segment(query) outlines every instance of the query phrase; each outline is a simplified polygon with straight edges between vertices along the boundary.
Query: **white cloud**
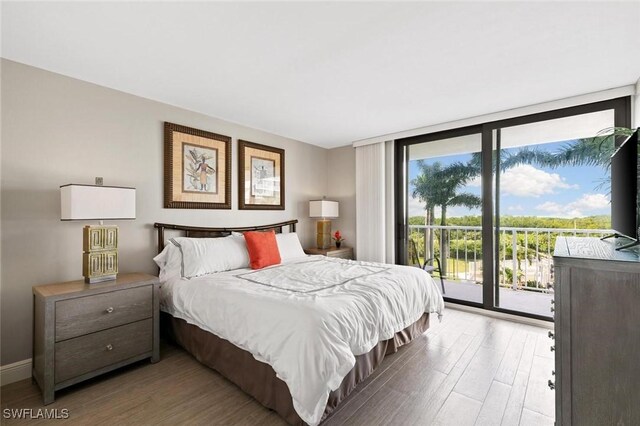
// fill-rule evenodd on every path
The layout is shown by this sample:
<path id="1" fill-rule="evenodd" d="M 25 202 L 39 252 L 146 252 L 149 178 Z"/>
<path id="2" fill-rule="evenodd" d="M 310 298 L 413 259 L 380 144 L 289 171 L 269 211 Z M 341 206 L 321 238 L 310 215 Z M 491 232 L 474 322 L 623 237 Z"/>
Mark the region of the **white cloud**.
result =
<path id="1" fill-rule="evenodd" d="M 519 204 L 515 205 L 514 205 L 507 207 L 508 212 L 509 211 L 516 212 L 520 212 L 524 210 L 524 208 Z"/>
<path id="2" fill-rule="evenodd" d="M 422 202 L 418 199 L 410 196 L 408 202 L 408 209 L 409 217 L 420 216 L 425 217 L 425 207 L 426 203 Z M 439 217 L 441 212 L 441 208 L 437 205 L 434 209 L 434 213 L 435 217 Z"/>
<path id="3" fill-rule="evenodd" d="M 578 189 L 577 185 L 568 184 L 563 177 L 556 173 L 549 173 L 529 165 L 525 164 L 516 166 L 507 170 L 501 175 L 500 184 L 500 192 L 504 195 L 511 195 L 523 197 L 539 197 L 542 195 L 555 193 L 559 189 Z"/>
<path id="4" fill-rule="evenodd" d="M 512 195 L 522 197 L 533 197 L 537 198 L 542 195 L 555 193 L 560 189 L 577 189 L 579 185 L 572 185 L 567 183 L 563 177 L 556 173 L 549 173 L 530 165 L 524 164 L 509 168 L 501 174 L 500 182 L 501 186 L 500 191 L 502 195 Z M 466 186 L 475 187 L 481 187 L 481 178 L 478 176 L 468 182 Z M 495 181 L 493 184 L 495 190 Z"/>
<path id="5" fill-rule="evenodd" d="M 582 197 L 572 202 L 566 204 L 562 204 L 550 201 L 541 204 L 535 207 L 536 209 L 558 217 L 582 217 L 589 213 L 593 214 L 595 212 L 608 208 L 610 203 L 609 198 L 603 194 L 583 194 Z"/>
<path id="6" fill-rule="evenodd" d="M 415 198 L 410 196 L 408 202 L 408 209 L 409 217 L 418 216 L 424 216 L 425 212 L 425 203 L 420 201 L 418 198 Z"/>
<path id="7" fill-rule="evenodd" d="M 608 207 L 610 204 L 610 200 L 606 195 L 602 194 L 584 194 L 581 198 L 570 204 L 576 208 L 586 210 L 599 210 Z"/>

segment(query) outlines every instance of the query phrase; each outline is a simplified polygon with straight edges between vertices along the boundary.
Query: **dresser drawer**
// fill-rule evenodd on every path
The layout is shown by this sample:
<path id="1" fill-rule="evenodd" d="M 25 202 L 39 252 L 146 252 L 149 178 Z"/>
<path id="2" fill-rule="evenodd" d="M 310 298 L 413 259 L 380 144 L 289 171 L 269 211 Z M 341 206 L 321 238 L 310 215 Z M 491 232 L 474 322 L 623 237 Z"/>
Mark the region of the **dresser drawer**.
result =
<path id="1" fill-rule="evenodd" d="M 56 302 L 55 311 L 55 338 L 56 342 L 80 336 L 113 327 L 151 317 L 153 313 L 153 286 L 143 286 L 129 289 L 115 291 L 108 293 L 71 299 Z"/>
<path id="2" fill-rule="evenodd" d="M 56 343 L 55 348 L 55 383 L 59 383 L 93 371 L 151 351 L 153 347 L 153 320 L 149 318 L 144 320 Z"/>

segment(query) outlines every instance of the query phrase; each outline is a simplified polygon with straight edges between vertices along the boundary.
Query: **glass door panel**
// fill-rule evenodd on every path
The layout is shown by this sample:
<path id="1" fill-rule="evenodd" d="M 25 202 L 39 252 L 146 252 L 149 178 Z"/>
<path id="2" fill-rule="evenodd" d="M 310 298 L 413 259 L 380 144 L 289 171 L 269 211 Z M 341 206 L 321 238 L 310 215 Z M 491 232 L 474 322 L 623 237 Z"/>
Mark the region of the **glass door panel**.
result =
<path id="1" fill-rule="evenodd" d="M 396 253 L 398 262 L 418 266 L 426 262 L 441 271 L 432 271 L 438 284 L 442 276 L 445 299 L 488 309 L 538 318 L 551 319 L 554 275 L 553 255 L 556 239 L 560 236 L 603 236 L 611 233 L 610 190 L 610 158 L 616 142 L 611 134 L 613 128 L 629 127 L 631 119 L 629 97 L 594 103 L 400 139 L 395 141 Z"/>
<path id="2" fill-rule="evenodd" d="M 495 129 L 492 134 L 497 148 L 494 154 L 498 171 L 494 173 L 495 245 L 494 306 L 507 310 L 547 317 L 551 317 L 550 307 L 553 296 L 553 251 L 556 238 L 563 235 L 584 236 L 601 236 L 610 232 L 609 181 L 609 159 L 614 147 L 614 138 L 603 135 L 601 130 L 614 127 L 614 109 Z"/>
<path id="3" fill-rule="evenodd" d="M 480 132 L 467 135 L 412 144 L 407 147 L 406 179 L 406 245 L 406 263 L 417 266 L 426 263 L 437 269 L 433 273 L 437 283 L 443 285 L 445 298 L 453 300 L 482 304 L 483 300 L 482 231 L 482 176 L 481 161 L 482 139 Z"/>

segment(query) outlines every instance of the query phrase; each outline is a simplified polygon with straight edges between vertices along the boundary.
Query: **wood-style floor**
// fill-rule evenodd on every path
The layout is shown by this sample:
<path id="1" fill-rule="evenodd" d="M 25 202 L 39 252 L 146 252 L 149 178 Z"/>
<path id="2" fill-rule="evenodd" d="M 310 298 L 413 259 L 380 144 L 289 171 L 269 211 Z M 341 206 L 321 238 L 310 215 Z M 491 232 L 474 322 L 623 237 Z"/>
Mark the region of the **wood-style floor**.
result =
<path id="1" fill-rule="evenodd" d="M 432 321 L 431 328 L 423 335 L 397 353 L 386 358 L 382 366 L 355 391 L 323 425 L 346 425 L 550 425 L 554 425 L 554 393 L 546 386 L 554 364 L 546 329 L 511 322 L 448 308 L 442 322 Z M 161 361 L 154 365 L 144 362 L 56 393 L 56 402 L 45 408 L 69 409 L 68 424 L 126 424 L 279 425 L 285 423 L 278 415 L 262 406 L 215 372 L 201 365 L 180 348 L 164 343 L 161 349 Z M 1 409 L 10 408 L 42 408 L 42 400 L 37 387 L 27 380 L 4 386 L 1 390 Z M 2 419 L 2 424 L 41 424 L 44 420 L 21 421 Z"/>

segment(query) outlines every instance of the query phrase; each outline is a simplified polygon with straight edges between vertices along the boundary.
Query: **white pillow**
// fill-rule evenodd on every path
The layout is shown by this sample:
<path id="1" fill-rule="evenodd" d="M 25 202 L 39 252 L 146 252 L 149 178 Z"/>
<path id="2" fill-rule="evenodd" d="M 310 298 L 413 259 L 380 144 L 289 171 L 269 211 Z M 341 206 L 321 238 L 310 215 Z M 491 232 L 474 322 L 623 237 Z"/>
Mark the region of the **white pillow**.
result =
<path id="1" fill-rule="evenodd" d="M 284 233 L 276 234 L 276 240 L 282 262 L 293 259 L 304 257 L 306 256 L 302 247 L 299 240 L 297 233 L 293 232 L 291 233 Z"/>
<path id="2" fill-rule="evenodd" d="M 174 238 L 171 241 L 178 246 L 182 254 L 182 277 L 190 278 L 208 274 L 249 267 L 249 257 L 244 238 L 240 238 L 236 236 L 230 235 L 226 237 L 216 238 L 188 238 L 184 237 Z"/>
<path id="3" fill-rule="evenodd" d="M 166 282 L 171 279 L 182 276 L 182 255 L 179 248 L 171 242 L 167 242 L 162 252 L 153 259 L 160 269 L 159 278 L 161 282 Z"/>

